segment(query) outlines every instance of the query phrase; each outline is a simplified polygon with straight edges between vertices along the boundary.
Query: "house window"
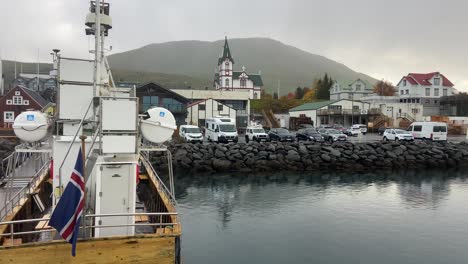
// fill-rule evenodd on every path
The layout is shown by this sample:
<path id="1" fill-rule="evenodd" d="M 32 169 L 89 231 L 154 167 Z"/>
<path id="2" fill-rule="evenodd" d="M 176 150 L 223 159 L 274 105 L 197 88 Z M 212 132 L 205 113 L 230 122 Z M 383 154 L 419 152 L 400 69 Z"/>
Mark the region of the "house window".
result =
<path id="1" fill-rule="evenodd" d="M 229 62 L 227 61 L 226 60 L 225 65 L 226 70 L 229 70 Z"/>
<path id="2" fill-rule="evenodd" d="M 218 104 L 218 111 L 223 111 L 223 105 L 222 104 Z"/>
<path id="3" fill-rule="evenodd" d="M 6 100 L 6 104 L 9 105 L 13 104 L 12 103 L 12 100 Z"/>
<path id="4" fill-rule="evenodd" d="M 256 99 L 258 98 L 257 93 L 254 93 L 253 95 L 255 100 Z"/>
<path id="5" fill-rule="evenodd" d="M 440 78 L 434 78 L 434 85 L 440 85 Z"/>
<path id="6" fill-rule="evenodd" d="M 14 112 L 10 111 L 5 111 L 4 114 L 4 122 L 14 122 Z"/>
<path id="7" fill-rule="evenodd" d="M 361 84 L 356 84 L 355 89 L 356 87 L 356 91 L 360 91 L 361 89 Z"/>
<path id="8" fill-rule="evenodd" d="M 21 96 L 20 92 L 21 91 L 15 91 L 15 95 L 19 96 L 20 94 Z"/>
<path id="9" fill-rule="evenodd" d="M 23 103 L 23 97 L 21 96 L 13 96 L 13 105 L 22 105 Z"/>
<path id="10" fill-rule="evenodd" d="M 439 96 L 439 88 L 434 88 L 434 96 Z"/>
<path id="11" fill-rule="evenodd" d="M 23 100 L 23 105 L 29 105 L 29 100 Z"/>
<path id="12" fill-rule="evenodd" d="M 448 96 L 448 89 L 443 89 L 443 96 Z"/>
<path id="13" fill-rule="evenodd" d="M 405 80 L 403 80 L 403 86 L 406 86 L 407 85 L 407 81 Z"/>
<path id="14" fill-rule="evenodd" d="M 245 87 L 246 85 L 246 79 L 241 79 L 240 81 L 240 85 L 241 87 Z"/>
<path id="15" fill-rule="evenodd" d="M 159 106 L 159 96 L 143 96 L 143 100 L 142 109 L 144 111 L 146 111 L 154 106 Z"/>
<path id="16" fill-rule="evenodd" d="M 430 88 L 426 88 L 425 90 L 425 94 L 426 96 L 430 96 Z"/>
<path id="17" fill-rule="evenodd" d="M 198 109 L 201 110 L 206 110 L 206 105 L 204 104 L 199 104 L 199 105 Z"/>
<path id="18" fill-rule="evenodd" d="M 231 86 L 230 85 L 229 79 L 225 79 L 225 86 L 227 87 Z"/>
<path id="19" fill-rule="evenodd" d="M 412 114 L 418 114 L 419 110 L 417 108 L 413 108 L 412 110 Z"/>
<path id="20" fill-rule="evenodd" d="M 404 94 L 404 90 L 400 90 L 400 94 L 403 95 Z"/>
<path id="21" fill-rule="evenodd" d="M 404 92 L 407 94 L 409 94 L 409 90 L 408 89 Z"/>

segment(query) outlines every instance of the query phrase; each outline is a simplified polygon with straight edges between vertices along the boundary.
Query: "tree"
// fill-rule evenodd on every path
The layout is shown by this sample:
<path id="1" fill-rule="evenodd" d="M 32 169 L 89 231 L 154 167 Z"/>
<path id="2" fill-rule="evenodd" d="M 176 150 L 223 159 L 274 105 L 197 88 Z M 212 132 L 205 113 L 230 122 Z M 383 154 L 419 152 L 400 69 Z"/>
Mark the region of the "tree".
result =
<path id="1" fill-rule="evenodd" d="M 295 93 L 295 99 L 302 99 L 304 95 L 304 92 L 302 88 L 301 87 L 297 87 Z"/>
<path id="2" fill-rule="evenodd" d="M 333 85 L 333 81 L 330 76 L 329 78 L 328 75 L 329 74 L 325 74 L 323 78 L 318 80 L 315 82 L 313 90 L 315 90 L 316 99 L 325 100 L 329 100 L 330 96 L 329 91 L 332 85 Z"/>
<path id="3" fill-rule="evenodd" d="M 384 80 L 380 80 L 382 81 L 379 81 L 374 85 L 373 90 L 376 93 L 381 96 L 393 96 L 396 94 L 397 90 L 393 85 L 392 83 Z"/>
<path id="4" fill-rule="evenodd" d="M 311 102 L 316 99 L 316 90 L 312 89 L 307 89 L 307 92 L 304 94 L 303 99 L 306 102 Z"/>
<path id="5" fill-rule="evenodd" d="M 279 97 L 277 92 L 274 92 L 273 96 L 274 97 L 272 98 L 277 100 Z"/>
<path id="6" fill-rule="evenodd" d="M 295 94 L 291 92 L 290 92 L 287 94 L 287 98 L 290 99 L 294 99 L 295 98 Z"/>

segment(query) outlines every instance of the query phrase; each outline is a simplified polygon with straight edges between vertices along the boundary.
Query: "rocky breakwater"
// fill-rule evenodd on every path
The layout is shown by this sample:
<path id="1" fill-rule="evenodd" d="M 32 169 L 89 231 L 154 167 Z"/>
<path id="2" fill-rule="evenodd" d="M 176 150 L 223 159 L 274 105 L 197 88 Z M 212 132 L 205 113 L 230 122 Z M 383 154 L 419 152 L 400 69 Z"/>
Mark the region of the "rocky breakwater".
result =
<path id="1" fill-rule="evenodd" d="M 247 144 L 243 143 L 233 144 L 175 144 L 167 146 L 173 154 L 173 165 L 176 170 L 182 170 L 192 172 L 227 172 L 231 171 L 240 172 L 289 170 L 300 171 L 335 170 L 350 170 L 357 171 L 381 169 L 408 168 L 451 168 L 468 166 L 468 143 L 462 143 L 402 142 L 383 143 L 379 142 L 367 143 L 352 143 L 348 142 L 331 144 L 325 143 L 321 144 L 305 142 L 282 143 L 278 142 L 264 143 L 251 142 Z M 154 154 L 151 161 L 161 170 L 167 167 L 167 159 L 161 154 Z"/>

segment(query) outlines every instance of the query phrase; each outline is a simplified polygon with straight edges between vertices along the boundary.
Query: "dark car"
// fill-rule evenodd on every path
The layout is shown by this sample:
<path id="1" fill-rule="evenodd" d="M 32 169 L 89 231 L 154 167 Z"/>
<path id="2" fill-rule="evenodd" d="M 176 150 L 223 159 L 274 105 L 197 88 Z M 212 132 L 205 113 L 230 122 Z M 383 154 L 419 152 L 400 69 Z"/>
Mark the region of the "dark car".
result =
<path id="1" fill-rule="evenodd" d="M 273 128 L 268 131 L 268 135 L 269 141 L 294 141 L 295 139 L 295 135 L 284 128 Z"/>
<path id="2" fill-rule="evenodd" d="M 390 129 L 386 127 L 379 127 L 378 130 L 378 134 L 382 136 L 384 133 L 386 129 Z"/>
<path id="3" fill-rule="evenodd" d="M 309 129 L 301 129 L 297 131 L 296 136 L 297 140 L 300 141 L 306 141 L 323 142 L 324 140 L 323 136 L 315 129 L 311 128 L 307 128 Z"/>
<path id="4" fill-rule="evenodd" d="M 300 124 L 298 127 L 298 129 L 306 129 L 313 128 L 312 124 Z"/>
<path id="5" fill-rule="evenodd" d="M 341 132 L 335 129 L 321 129 L 319 131 L 324 138 L 325 141 L 333 142 L 338 141 L 345 141 L 347 140 L 347 136 Z"/>

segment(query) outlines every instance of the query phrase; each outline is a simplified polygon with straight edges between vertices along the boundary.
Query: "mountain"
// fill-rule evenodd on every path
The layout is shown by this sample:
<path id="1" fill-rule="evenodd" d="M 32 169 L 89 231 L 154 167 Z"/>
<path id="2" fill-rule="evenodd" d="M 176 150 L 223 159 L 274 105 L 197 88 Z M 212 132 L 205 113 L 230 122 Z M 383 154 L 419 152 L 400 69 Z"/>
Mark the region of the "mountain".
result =
<path id="1" fill-rule="evenodd" d="M 375 84 L 377 80 L 367 75 L 356 72 L 344 65 L 322 56 L 313 54 L 271 39 L 263 38 L 247 38 L 243 39 L 228 39 L 232 55 L 235 61 L 234 70 L 241 70 L 242 66 L 246 66 L 246 71 L 252 73 L 261 72 L 265 86 L 269 92 L 276 91 L 279 80 L 281 85 L 281 95 L 294 90 L 299 86 L 311 86 L 314 79 L 322 77 L 326 73 L 338 80 L 351 80 L 360 78 Z M 214 73 L 219 55 L 222 51 L 224 40 L 214 42 L 198 41 L 180 41 L 152 44 L 130 51 L 109 55 L 108 60 L 113 70 L 136 72 L 151 74 L 155 73 L 175 75 L 183 79 L 188 78 L 183 83 L 196 88 L 212 87 Z M 135 81 L 123 77 L 122 81 Z"/>

